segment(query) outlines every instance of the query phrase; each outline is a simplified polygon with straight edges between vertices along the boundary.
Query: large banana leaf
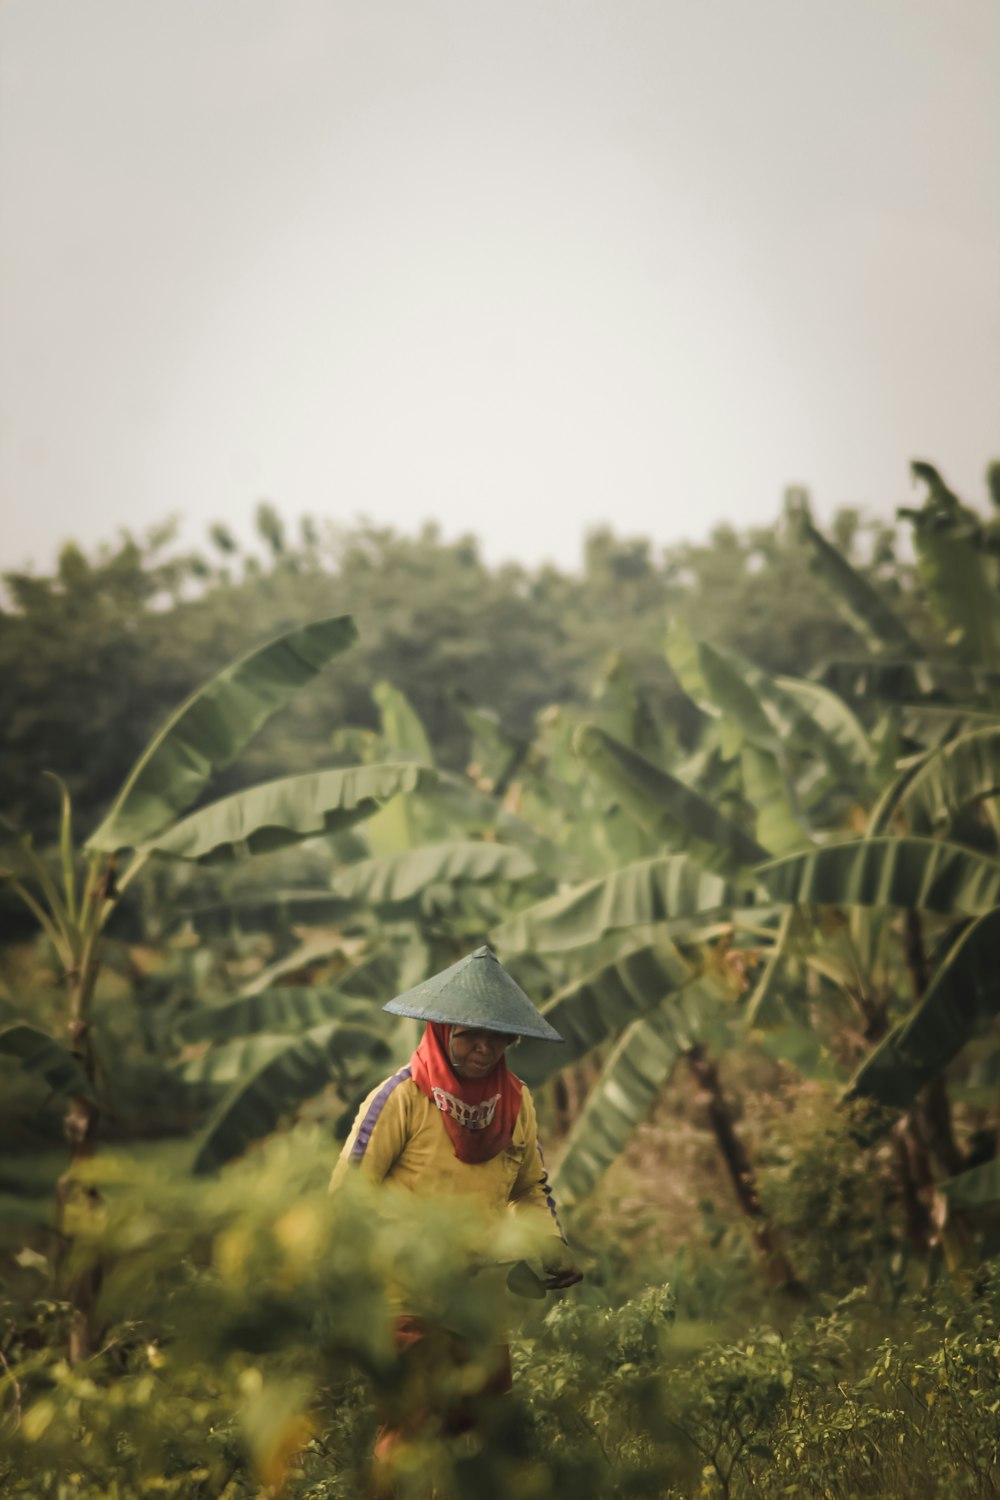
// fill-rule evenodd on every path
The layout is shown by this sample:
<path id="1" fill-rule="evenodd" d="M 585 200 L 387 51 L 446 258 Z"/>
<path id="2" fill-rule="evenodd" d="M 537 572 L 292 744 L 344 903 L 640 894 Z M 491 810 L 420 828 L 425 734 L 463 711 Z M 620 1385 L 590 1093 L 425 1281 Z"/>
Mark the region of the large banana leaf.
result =
<path id="1" fill-rule="evenodd" d="M 948 634 L 949 642 L 954 642 L 968 659 L 986 666 L 996 666 L 1000 652 L 1000 613 L 995 559 L 982 547 L 982 527 L 978 516 L 961 503 L 932 465 L 918 460 L 911 465 L 914 478 L 927 483 L 929 493 L 922 510 L 903 509 L 898 513 L 913 522 L 913 538 L 920 572 L 934 613 Z"/>
<path id="2" fill-rule="evenodd" d="M 991 726 L 968 733 L 946 745 L 929 757 L 910 779 L 897 804 L 897 809 L 906 815 L 913 832 L 926 832 L 946 828 L 972 802 L 997 795 L 1000 790 L 1000 720 Z"/>
<path id="3" fill-rule="evenodd" d="M 323 966 L 342 956 L 346 941 L 342 933 L 335 931 L 312 935 L 259 972 L 239 990 L 240 998 L 256 995 L 274 988 L 290 976 L 310 971 L 318 965 Z"/>
<path id="4" fill-rule="evenodd" d="M 352 904 L 336 896 L 328 889 L 318 888 L 293 887 L 257 893 L 244 893 L 226 901 L 207 903 L 194 907 L 178 907 L 175 914 L 178 926 L 189 927 L 201 937 L 214 937 L 234 930 L 251 931 L 273 930 L 277 927 L 300 924 L 338 923 L 358 917 Z"/>
<path id="5" fill-rule="evenodd" d="M 506 843 L 522 846 L 528 850 L 541 868 L 551 871 L 565 868 L 570 861 L 569 855 L 528 821 L 507 810 L 495 796 L 483 791 L 464 778 L 438 769 L 436 782 L 421 791 L 422 802 L 440 813 L 453 831 L 457 826 L 466 831 L 493 832 Z"/>
<path id="6" fill-rule="evenodd" d="M 563 1039 L 562 1045 L 524 1038 L 512 1058 L 516 1073 L 531 1086 L 536 1087 L 563 1068 L 575 1062 L 609 1038 L 619 1035 L 632 1021 L 650 1011 L 690 980 L 693 971 L 676 950 L 664 943 L 642 947 L 564 987 L 541 1010 Z"/>
<path id="7" fill-rule="evenodd" d="M 141 845 L 161 832 L 198 799 L 216 771 L 230 764 L 267 719 L 317 676 L 331 659 L 355 642 L 357 632 L 350 616 L 338 616 L 292 630 L 232 663 L 189 697 L 144 749 L 122 787 L 108 815 L 88 841 L 88 847 L 106 851 Z"/>
<path id="8" fill-rule="evenodd" d="M 741 665 L 727 653 L 702 641 L 692 643 L 684 627 L 678 622 L 672 622 L 667 634 L 666 653 L 671 666 L 680 679 L 686 691 L 700 707 L 723 717 L 723 730 L 735 731 L 736 737 L 729 750 L 737 748 L 740 740 L 747 740 L 761 748 L 780 754 L 781 746 L 774 726 L 754 689 L 747 681 Z"/>
<path id="9" fill-rule="evenodd" d="M 556 895 L 517 914 L 493 932 L 495 944 L 509 953 L 527 951 L 562 951 L 593 943 L 609 932 L 703 914 L 732 906 L 740 894 L 736 886 L 715 874 L 702 870 L 687 854 L 654 857 L 625 866 Z"/>
<path id="10" fill-rule="evenodd" d="M 350 1018 L 357 1019 L 371 1014 L 371 1006 L 332 987 L 313 987 L 288 985 L 250 994 L 216 1005 L 204 1005 L 182 1017 L 176 1029 L 177 1036 L 184 1041 L 208 1040 L 219 1041 L 261 1033 L 296 1033 L 306 1031 L 334 1020 Z"/>
<path id="11" fill-rule="evenodd" d="M 957 662 L 904 659 L 900 660 L 857 661 L 842 660 L 825 663 L 819 674 L 819 681 L 840 697 L 860 702 L 881 701 L 911 705 L 924 699 L 962 703 L 996 696 L 1000 688 L 1000 672 L 970 667 Z"/>
<path id="12" fill-rule="evenodd" d="M 906 706 L 901 711 L 900 727 L 903 737 L 929 748 L 936 748 L 975 730 L 997 725 L 1000 712 L 976 711 L 948 705 L 927 704 Z"/>
<path id="13" fill-rule="evenodd" d="M 996 962 L 1000 949 L 1000 907 L 979 918 L 961 935 L 937 970 L 919 1005 L 905 1021 L 889 1033 L 863 1064 L 852 1083 L 851 1093 L 899 1108 L 908 1107 L 919 1090 L 945 1068 L 982 1024 L 1000 1012 L 1000 968 Z"/>
<path id="14" fill-rule="evenodd" d="M 928 911 L 950 916 L 977 916 L 989 911 L 1000 902 L 1000 863 L 964 847 L 933 839 L 884 837 L 842 842 L 794 855 L 758 867 L 755 873 L 761 884 L 776 900 L 803 904 L 902 908 Z"/>
<path id="15" fill-rule="evenodd" d="M 780 1007 L 781 1001 L 779 989 L 789 942 L 793 929 L 796 911 L 795 906 L 789 906 L 784 912 L 772 946 L 766 953 L 762 969 L 745 1007 L 745 1019 L 748 1027 L 754 1027 L 774 1020 L 773 1012 Z"/>
<path id="16" fill-rule="evenodd" d="M 765 860 L 769 852 L 696 792 L 596 726 L 587 724 L 580 726 L 574 738 L 574 750 L 613 788 L 624 810 L 643 828 L 676 848 L 685 849 L 703 866 L 727 874 Z"/>
<path id="17" fill-rule="evenodd" d="M 34 1075 L 53 1092 L 82 1097 L 92 1097 L 93 1090 L 77 1057 L 46 1032 L 25 1022 L 15 1022 L 0 1028 L 0 1054 L 16 1058 L 27 1072 Z"/>
<path id="18" fill-rule="evenodd" d="M 245 1037 L 213 1047 L 201 1056 L 173 1065 L 172 1072 L 187 1085 L 207 1085 L 216 1089 L 222 1089 L 257 1072 L 275 1057 L 286 1051 L 289 1045 L 289 1035 L 262 1033 L 249 1037 Z"/>
<path id="19" fill-rule="evenodd" d="M 537 872 L 534 863 L 523 850 L 491 842 L 457 841 L 426 846 L 399 854 L 361 861 L 337 872 L 331 883 L 336 894 L 350 901 L 378 906 L 408 901 L 434 885 L 521 880 Z"/>
<path id="20" fill-rule="evenodd" d="M 805 511 L 800 511 L 795 520 L 799 538 L 810 548 L 818 571 L 830 585 L 841 612 L 874 651 L 885 649 L 900 651 L 917 656 L 920 650 L 902 622 L 877 591 L 817 529 Z"/>
<path id="21" fill-rule="evenodd" d="M 553 1179 L 553 1189 L 566 1204 L 585 1198 L 624 1149 L 634 1131 L 650 1111 L 678 1057 L 695 1045 L 701 1036 L 703 995 L 697 982 L 659 1008 L 633 1021 L 614 1047 L 571 1132 Z"/>
<path id="22" fill-rule="evenodd" d="M 433 771 L 410 762 L 329 769 L 280 779 L 233 794 L 194 813 L 142 846 L 145 851 L 204 863 L 228 860 L 247 854 L 269 852 L 320 834 L 336 832 L 370 816 L 387 800 L 399 793 L 413 792 L 435 776 Z"/>
<path id="23" fill-rule="evenodd" d="M 270 1056 L 252 1076 L 239 1080 L 217 1109 L 198 1143 L 193 1163 L 195 1173 L 209 1172 L 243 1153 L 249 1145 L 272 1132 L 282 1119 L 331 1081 L 346 1082 L 362 1071 L 389 1060 L 392 1051 L 386 1037 L 375 1034 L 370 1027 L 337 1021 L 314 1029 L 300 1037 L 287 1039 L 287 1045 Z"/>
<path id="24" fill-rule="evenodd" d="M 1000 1201 L 1000 1160 L 993 1159 L 961 1173 L 942 1184 L 942 1188 L 948 1199 L 950 1206 L 955 1209 L 974 1209 L 982 1207 L 990 1207 Z"/>
<path id="25" fill-rule="evenodd" d="M 848 705 L 835 694 L 814 681 L 779 676 L 772 680 L 781 697 L 775 696 L 775 707 L 799 743 L 811 750 L 846 784 L 860 790 L 866 789 L 873 766 L 873 751 L 862 725 Z M 798 714 L 791 707 L 797 705 Z"/>
<path id="26" fill-rule="evenodd" d="M 757 835 L 760 842 L 774 853 L 783 853 L 810 843 L 810 838 L 799 820 L 796 796 L 785 773 L 781 762 L 775 754 L 747 741 L 740 750 L 740 767 L 742 772 L 744 795 L 757 812 Z"/>
<path id="27" fill-rule="evenodd" d="M 372 695 L 380 711 L 382 734 L 386 749 L 394 760 L 415 760 L 426 765 L 432 765 L 434 760 L 432 749 L 423 724 L 404 693 L 387 681 L 379 681 L 372 687 Z"/>

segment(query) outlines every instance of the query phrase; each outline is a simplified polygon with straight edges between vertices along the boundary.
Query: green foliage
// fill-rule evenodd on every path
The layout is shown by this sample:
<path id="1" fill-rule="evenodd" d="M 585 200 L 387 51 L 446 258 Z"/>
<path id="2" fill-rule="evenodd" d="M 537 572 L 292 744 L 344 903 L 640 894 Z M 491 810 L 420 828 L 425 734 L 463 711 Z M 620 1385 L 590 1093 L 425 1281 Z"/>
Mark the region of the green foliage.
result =
<path id="1" fill-rule="evenodd" d="M 627 813 L 652 835 L 679 852 L 688 848 L 703 866 L 727 874 L 760 862 L 768 852 L 700 795 L 594 725 L 582 725 L 573 741 L 577 753 L 612 787 Z"/>
<path id="2" fill-rule="evenodd" d="M 635 1020 L 622 1031 L 568 1137 L 554 1179 L 554 1188 L 569 1204 L 587 1196 L 614 1161 L 620 1156 L 637 1126 L 649 1112 L 678 1058 L 700 1040 L 704 1030 L 704 1014 L 711 1001 L 710 986 L 694 980 Z"/>
<path id="3" fill-rule="evenodd" d="M 312 772 L 267 783 L 216 801 L 145 842 L 141 851 L 201 862 L 229 860 L 250 854 L 268 853 L 305 839 L 340 832 L 373 815 L 386 800 L 402 792 L 412 792 L 434 774 L 407 762 L 399 765 L 382 764 Z"/>
<path id="4" fill-rule="evenodd" d="M 945 1068 L 978 1031 L 984 1030 L 1000 1009 L 1000 978 L 994 958 L 1000 949 L 1000 905 L 972 922 L 941 961 L 927 989 L 909 1016 L 892 1030 L 864 1061 L 851 1086 L 855 1095 L 899 1108 L 906 1108 L 925 1085 Z"/>
<path id="5" fill-rule="evenodd" d="M 734 905 L 738 889 L 715 874 L 701 870 L 687 854 L 661 856 L 625 866 L 521 911 L 493 933 L 498 946 L 510 952 L 555 952 L 594 943 L 608 933 L 715 912 Z"/>
<path id="6" fill-rule="evenodd" d="M 108 815 L 87 842 L 89 848 L 113 852 L 122 847 L 134 848 L 158 834 L 197 799 L 215 771 L 229 765 L 270 715 L 290 701 L 333 658 L 356 640 L 356 628 L 350 616 L 341 615 L 291 631 L 240 658 L 196 691 L 175 713 L 147 747 L 125 781 Z"/>
<path id="7" fill-rule="evenodd" d="M 933 912 L 948 916 L 972 916 L 987 913 L 1000 901 L 1000 862 L 957 845 L 929 839 L 911 838 L 872 838 L 830 845 L 759 866 L 754 874 L 775 900 L 818 905 L 892 907 Z"/>

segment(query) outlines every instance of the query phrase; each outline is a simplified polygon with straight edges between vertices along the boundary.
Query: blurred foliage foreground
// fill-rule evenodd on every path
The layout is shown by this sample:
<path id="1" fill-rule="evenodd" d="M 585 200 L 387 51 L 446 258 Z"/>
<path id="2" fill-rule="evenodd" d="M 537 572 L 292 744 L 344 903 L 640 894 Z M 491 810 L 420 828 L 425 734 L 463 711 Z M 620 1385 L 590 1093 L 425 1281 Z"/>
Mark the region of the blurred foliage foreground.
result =
<path id="1" fill-rule="evenodd" d="M 908 513 L 914 561 L 901 560 L 888 527 L 859 555 L 857 517 L 840 516 L 831 542 L 793 494 L 782 527 L 653 560 L 648 546 L 592 537 L 583 579 L 482 568 L 473 547 L 363 533 L 328 554 L 311 528 L 293 548 L 272 512 L 259 517 L 272 560 L 265 569 L 216 528 L 217 567 L 195 557 L 167 566 L 129 543 L 94 567 L 70 547 L 54 579 L 9 576 L 0 637 L 5 805 L 0 901 L 0 1490 L 18 1496 L 361 1496 L 379 1413 L 423 1409 L 465 1377 L 431 1355 L 412 1390 L 389 1336 L 395 1307 L 457 1334 L 488 1364 L 495 1343 L 512 1340 L 515 1387 L 460 1439 L 425 1424 L 395 1476 L 401 1496 L 497 1497 L 991 1496 L 1000 1432 L 997 1235 L 1000 1218 L 1000 524 L 967 508 L 928 464 L 915 464 L 925 503 Z M 487 938 L 566 1040 L 562 1048 L 521 1045 L 514 1066 L 532 1087 L 586 1283 L 549 1299 L 515 1298 L 505 1278 L 535 1247 L 446 1205 L 325 1191 L 338 1141 L 366 1091 L 410 1055 L 416 1032 L 381 1003 Z M 246 652 L 248 614 L 280 634 Z"/>
<path id="2" fill-rule="evenodd" d="M 363 1494 L 376 1422 L 373 1407 L 427 1403 L 428 1390 L 406 1391 L 391 1345 L 386 1287 L 421 1315 L 460 1334 L 484 1353 L 514 1330 L 515 1391 L 491 1407 L 476 1435 L 444 1441 L 429 1425 L 421 1442 L 407 1449 L 398 1476 L 400 1494 L 480 1497 L 787 1495 L 991 1495 L 1000 1433 L 1000 1279 L 989 1273 L 880 1309 L 860 1290 L 742 1333 L 735 1343 L 707 1342 L 697 1300 L 718 1303 L 721 1286 L 685 1290 L 681 1309 L 670 1283 L 608 1285 L 599 1250 L 586 1289 L 539 1303 L 514 1300 L 491 1264 L 532 1253 L 511 1231 L 484 1244 L 484 1228 L 456 1207 L 370 1193 L 357 1178 L 332 1199 L 326 1191 L 331 1149 L 319 1129 L 300 1127 L 210 1185 L 195 1185 L 164 1155 L 105 1155 L 89 1171 L 102 1190 L 101 1209 L 77 1229 L 74 1257 L 103 1265 L 104 1343 L 86 1362 L 70 1366 L 60 1348 L 70 1309 L 48 1293 L 44 1263 L 29 1252 L 20 1254 L 0 1304 L 4 1423 L 0 1476 L 4 1494 L 23 1496 L 354 1497 Z M 440 1394 L 457 1378 L 453 1367 L 430 1365 L 424 1375 Z M 741 1274 L 722 1257 L 718 1278 Z"/>

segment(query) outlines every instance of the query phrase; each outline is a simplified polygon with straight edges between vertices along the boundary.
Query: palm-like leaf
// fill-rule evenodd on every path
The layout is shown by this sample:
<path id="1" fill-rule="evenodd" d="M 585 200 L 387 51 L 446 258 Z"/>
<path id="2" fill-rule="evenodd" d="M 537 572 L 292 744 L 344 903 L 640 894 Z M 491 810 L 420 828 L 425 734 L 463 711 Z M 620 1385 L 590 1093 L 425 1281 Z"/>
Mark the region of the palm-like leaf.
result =
<path id="1" fill-rule="evenodd" d="M 238 1081 L 210 1120 L 198 1145 L 193 1164 L 194 1172 L 205 1173 L 242 1154 L 249 1145 L 272 1132 L 284 1117 L 332 1081 L 345 1082 L 391 1057 L 386 1031 L 379 1035 L 373 1028 L 352 1022 L 337 1021 L 314 1029 L 297 1038 L 288 1038 L 285 1046 L 277 1050 L 253 1074 Z"/>
<path id="2" fill-rule="evenodd" d="M 842 660 L 825 663 L 819 675 L 820 682 L 842 698 L 859 702 L 876 701 L 914 705 L 925 699 L 962 703 L 995 697 L 1000 689 L 1000 671 L 979 669 L 956 662 L 912 659 L 861 661 Z"/>
<path id="3" fill-rule="evenodd" d="M 177 1027 L 177 1035 L 185 1041 L 207 1040 L 219 1041 L 262 1033 L 292 1033 L 303 1032 L 335 1020 L 361 1019 L 372 1013 L 370 1005 L 335 988 L 288 985 L 250 994 L 216 1005 L 206 1005 L 184 1016 Z"/>
<path id="4" fill-rule="evenodd" d="M 632 1022 L 616 1043 L 573 1128 L 553 1179 L 553 1188 L 565 1203 L 579 1201 L 591 1192 L 612 1163 L 625 1148 L 633 1132 L 649 1112 L 679 1056 L 694 1046 L 702 1034 L 704 995 L 698 982 L 660 1007 Z"/>
<path id="5" fill-rule="evenodd" d="M 600 1044 L 620 1034 L 635 1019 L 653 1010 L 690 980 L 693 971 L 679 953 L 665 942 L 640 948 L 564 987 L 541 1010 L 563 1039 L 562 1046 L 524 1038 L 513 1059 L 517 1074 L 534 1088 L 565 1067 L 577 1061 Z"/>
<path id="6" fill-rule="evenodd" d="M 699 915 L 733 905 L 739 894 L 737 886 L 701 868 L 686 854 L 655 857 L 625 866 L 556 895 L 521 912 L 497 928 L 493 935 L 496 945 L 510 953 L 526 951 L 561 951 L 593 943 L 609 932 Z"/>
<path id="7" fill-rule="evenodd" d="M 434 772 L 410 762 L 331 769 L 278 779 L 231 795 L 192 814 L 142 846 L 144 851 L 204 863 L 230 860 L 242 854 L 268 852 L 325 833 L 337 832 L 373 815 L 391 796 L 414 791 L 434 777 Z"/>
<path id="8" fill-rule="evenodd" d="M 1000 1160 L 994 1159 L 957 1175 L 942 1185 L 952 1209 L 974 1209 L 982 1207 L 990 1207 L 1000 1201 Z"/>
<path id="9" fill-rule="evenodd" d="M 754 873 L 770 895 L 779 901 L 818 905 L 892 907 L 933 912 L 949 916 L 976 916 L 989 911 L 1000 902 L 1000 863 L 962 846 L 921 838 L 874 838 L 833 844 L 759 866 Z"/>
<path id="10" fill-rule="evenodd" d="M 896 805 L 899 812 L 905 814 L 912 829 L 917 832 L 945 829 L 972 802 L 997 795 L 1000 790 L 1000 722 L 994 722 L 991 726 L 976 730 L 950 742 L 928 758 L 909 780 Z"/>
<path id="11" fill-rule="evenodd" d="M 355 642 L 357 632 L 350 616 L 338 616 L 289 631 L 231 664 L 195 692 L 179 708 L 142 752 L 105 819 L 87 842 L 89 848 L 108 851 L 140 845 L 160 833 L 198 799 L 215 771 L 229 765 L 268 718 L 318 675 L 331 659 Z"/>
<path id="12" fill-rule="evenodd" d="M 377 906 L 402 903 L 417 897 L 432 886 L 521 880 L 537 872 L 534 863 L 523 850 L 490 842 L 457 841 L 426 846 L 397 854 L 360 861 L 337 872 L 332 883 L 335 893 L 348 901 Z"/>
<path id="13" fill-rule="evenodd" d="M 386 747 L 393 759 L 414 760 L 426 765 L 432 765 L 434 760 L 432 749 L 424 725 L 405 694 L 388 681 L 380 681 L 373 686 L 372 693 L 380 712 L 382 735 Z"/>
<path id="14" fill-rule="evenodd" d="M 995 666 L 1000 656 L 1000 616 L 995 559 L 981 546 L 982 528 L 978 516 L 962 504 L 931 464 L 919 461 L 910 465 L 914 476 L 928 485 L 928 495 L 922 510 L 903 509 L 899 512 L 913 523 L 913 535 L 919 569 L 932 607 L 942 626 L 968 659 L 985 666 Z"/>
<path id="15" fill-rule="evenodd" d="M 839 608 L 848 621 L 875 651 L 886 649 L 900 651 L 918 656 L 919 649 L 907 629 L 877 591 L 815 527 L 804 509 L 793 518 L 799 539 L 810 548 L 817 570 L 830 586 Z"/>
<path id="16" fill-rule="evenodd" d="M 787 725 L 789 734 L 801 745 L 814 753 L 846 784 L 860 790 L 866 789 L 873 767 L 873 751 L 867 736 L 858 718 L 843 700 L 816 682 L 779 676 L 773 679 L 775 710 Z"/>
<path id="17" fill-rule="evenodd" d="M 958 939 L 938 969 L 915 1011 L 886 1037 L 864 1062 L 852 1083 L 852 1093 L 898 1108 L 907 1108 L 920 1089 L 946 1067 L 978 1029 L 1000 1011 L 1000 972 L 996 960 L 1000 949 L 1000 907 L 977 919 Z"/>
<path id="18" fill-rule="evenodd" d="M 696 792 L 596 726 L 588 724 L 579 728 L 574 740 L 574 749 L 614 790 L 623 808 L 640 826 L 675 848 L 686 850 L 705 868 L 730 873 L 760 862 L 769 852 Z"/>
<path id="19" fill-rule="evenodd" d="M 937 748 L 959 737 L 979 729 L 984 729 L 997 724 L 998 714 L 985 711 L 976 711 L 949 705 L 906 705 L 901 712 L 900 726 L 903 737 L 931 749 Z"/>
<path id="20" fill-rule="evenodd" d="M 93 1096 L 93 1090 L 77 1057 L 44 1031 L 25 1022 L 15 1022 L 0 1028 L 0 1053 L 17 1059 L 25 1071 L 36 1076 L 53 1092 L 87 1098 Z"/>

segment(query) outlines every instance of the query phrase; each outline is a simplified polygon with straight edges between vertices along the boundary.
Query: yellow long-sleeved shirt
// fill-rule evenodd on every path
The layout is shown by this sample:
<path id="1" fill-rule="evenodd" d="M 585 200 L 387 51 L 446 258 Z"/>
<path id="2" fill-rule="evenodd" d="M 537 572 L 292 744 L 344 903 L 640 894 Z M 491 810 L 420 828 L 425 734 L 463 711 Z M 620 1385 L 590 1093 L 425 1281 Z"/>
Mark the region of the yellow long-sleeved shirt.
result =
<path id="1" fill-rule="evenodd" d="M 529 1089 L 524 1086 L 511 1146 L 486 1163 L 467 1163 L 457 1159 L 438 1107 L 415 1085 L 407 1066 L 376 1087 L 362 1103 L 330 1181 L 333 1191 L 354 1165 L 374 1182 L 388 1181 L 421 1197 L 468 1195 L 479 1198 L 489 1211 L 501 1212 L 507 1209 L 536 1218 L 539 1227 L 565 1240 L 557 1215 L 538 1140 L 535 1108 Z"/>

